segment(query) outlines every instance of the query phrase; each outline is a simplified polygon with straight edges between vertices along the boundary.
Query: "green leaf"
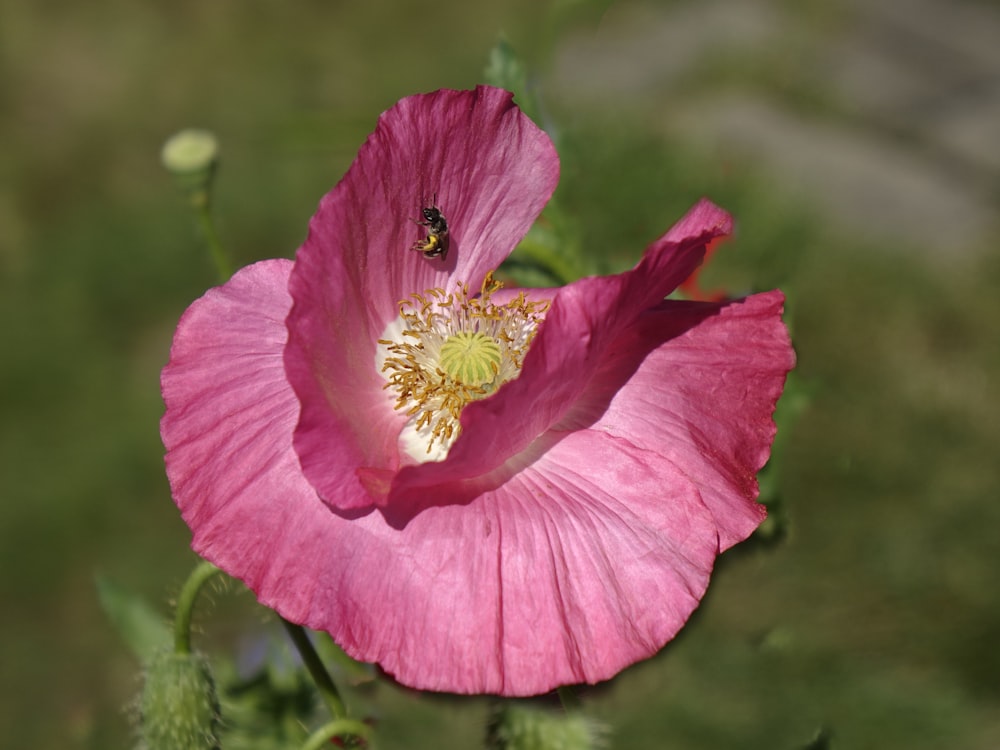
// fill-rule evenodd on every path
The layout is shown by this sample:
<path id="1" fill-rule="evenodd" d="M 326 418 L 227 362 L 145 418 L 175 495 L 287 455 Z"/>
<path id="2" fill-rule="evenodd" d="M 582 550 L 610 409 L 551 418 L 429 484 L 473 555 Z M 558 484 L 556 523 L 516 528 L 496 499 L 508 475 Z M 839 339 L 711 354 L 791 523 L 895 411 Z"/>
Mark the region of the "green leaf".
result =
<path id="1" fill-rule="evenodd" d="M 488 62 L 484 70 L 484 79 L 487 84 L 511 91 L 515 96 L 515 100 L 521 110 L 537 124 L 545 129 L 554 140 L 554 134 L 542 123 L 540 104 L 534 92 L 529 89 L 527 70 L 510 45 L 505 39 L 501 37 L 490 53 Z"/>
<path id="2" fill-rule="evenodd" d="M 830 750 L 832 747 L 832 734 L 827 728 L 820 728 L 812 740 L 807 745 L 803 746 L 803 750 Z"/>
<path id="3" fill-rule="evenodd" d="M 98 575 L 95 580 L 99 601 L 102 608 L 126 644 L 139 660 L 145 663 L 149 662 L 158 650 L 171 643 L 171 630 L 165 618 L 139 596 L 124 589 L 103 576 Z"/>
<path id="4" fill-rule="evenodd" d="M 488 63 L 484 71 L 485 81 L 490 85 L 509 90 L 522 98 L 526 94 L 527 78 L 524 66 L 514 53 L 513 49 L 505 39 L 501 38 L 490 52 Z"/>

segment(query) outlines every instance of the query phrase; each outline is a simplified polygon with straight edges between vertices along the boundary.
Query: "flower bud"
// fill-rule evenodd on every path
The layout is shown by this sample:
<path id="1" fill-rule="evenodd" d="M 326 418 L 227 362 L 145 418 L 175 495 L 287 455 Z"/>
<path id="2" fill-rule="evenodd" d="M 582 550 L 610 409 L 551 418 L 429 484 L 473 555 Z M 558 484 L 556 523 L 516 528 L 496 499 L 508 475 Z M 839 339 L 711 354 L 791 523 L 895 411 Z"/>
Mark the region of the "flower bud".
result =
<path id="1" fill-rule="evenodd" d="M 159 652 L 148 665 L 140 705 L 141 714 L 140 747 L 144 750 L 216 750 L 221 747 L 217 732 L 220 720 L 219 707 L 214 682 L 205 659 L 198 654 L 182 654 L 167 650 Z"/>
<path id="2" fill-rule="evenodd" d="M 218 142 L 214 134 L 207 130 L 193 129 L 185 129 L 175 134 L 166 141 L 161 150 L 161 160 L 165 168 L 174 175 L 183 189 L 192 195 L 206 195 L 213 177 L 219 151 Z"/>
<path id="3" fill-rule="evenodd" d="M 546 709 L 526 703 L 509 703 L 502 706 L 494 713 L 488 729 L 487 747 L 491 750 L 596 750 L 605 746 L 606 729 L 580 713 Z"/>

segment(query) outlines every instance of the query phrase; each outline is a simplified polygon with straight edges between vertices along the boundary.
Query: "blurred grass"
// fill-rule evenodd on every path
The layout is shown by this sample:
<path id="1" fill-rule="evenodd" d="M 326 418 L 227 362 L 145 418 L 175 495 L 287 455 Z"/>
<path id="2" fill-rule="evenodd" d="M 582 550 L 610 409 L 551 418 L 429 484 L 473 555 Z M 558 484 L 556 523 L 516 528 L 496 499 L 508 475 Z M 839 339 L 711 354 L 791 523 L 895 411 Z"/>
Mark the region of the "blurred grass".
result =
<path id="1" fill-rule="evenodd" d="M 0 5 L 0 315 L 0 467 L 5 499 L 0 506 L 0 623 L 0 734 L 8 747 L 121 747 L 129 742 L 124 707 L 134 691 L 136 667 L 98 610 L 94 572 L 162 602 L 194 562 L 163 476 L 158 378 L 178 315 L 214 280 L 186 209 L 156 161 L 163 138 L 185 125 L 209 126 L 221 137 L 224 158 L 215 201 L 220 233 L 240 263 L 293 253 L 320 196 L 340 178 L 380 111 L 410 92 L 474 85 L 500 29 L 532 66 L 542 66 L 566 25 L 590 22 L 593 6 L 515 2 L 482 6 L 457 3 L 235 2 L 146 4 L 106 0 L 85 5 L 57 2 Z M 996 447 L 1000 442 L 999 264 L 995 254 L 960 264 L 920 265 L 906 247 L 867 246 L 815 217 L 806 197 L 785 195 L 746 164 L 718 164 L 684 144 L 649 136 L 640 123 L 604 122 L 569 111 L 554 114 L 583 123 L 565 133 L 560 199 L 581 224 L 583 246 L 611 271 L 624 268 L 702 193 L 737 215 L 738 233 L 704 275 L 705 284 L 746 291 L 781 286 L 788 293 L 802 378 L 816 394 L 789 441 L 779 480 L 791 523 L 787 539 L 774 547 L 749 544 L 726 555 L 693 624 L 659 656 L 585 695 L 591 709 L 614 725 L 615 748 L 801 747 L 827 726 L 837 747 L 1000 747 L 997 571 L 999 510 Z M 380 686 L 382 747 L 473 747 L 481 736 L 487 701 L 422 697 Z"/>

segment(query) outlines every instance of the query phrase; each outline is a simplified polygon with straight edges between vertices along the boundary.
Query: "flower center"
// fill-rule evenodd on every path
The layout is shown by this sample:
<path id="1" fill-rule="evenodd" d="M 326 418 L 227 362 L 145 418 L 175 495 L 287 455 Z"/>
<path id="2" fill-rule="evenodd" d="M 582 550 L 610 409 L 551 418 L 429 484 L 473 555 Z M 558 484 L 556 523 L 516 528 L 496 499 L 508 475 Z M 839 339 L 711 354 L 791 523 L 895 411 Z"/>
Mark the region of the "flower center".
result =
<path id="1" fill-rule="evenodd" d="M 489 396 L 505 383 L 517 377 L 525 355 L 540 323 L 549 307 L 549 301 L 529 301 L 523 292 L 502 305 L 494 303 L 491 296 L 503 286 L 488 273 L 479 295 L 470 297 L 467 285 L 461 284 L 450 294 L 441 289 L 432 289 L 400 302 L 400 316 L 387 329 L 378 343 L 381 371 L 387 380 L 385 387 L 395 392 L 395 409 L 404 411 L 410 419 L 401 438 L 404 449 L 418 460 L 441 460 L 459 434 L 461 412 L 468 403 Z"/>
<path id="2" fill-rule="evenodd" d="M 472 386 L 482 386 L 493 381 L 500 368 L 503 358 L 501 348 L 496 340 L 482 332 L 461 331 L 449 337 L 441 347 L 439 364 L 447 376 L 458 382 Z"/>

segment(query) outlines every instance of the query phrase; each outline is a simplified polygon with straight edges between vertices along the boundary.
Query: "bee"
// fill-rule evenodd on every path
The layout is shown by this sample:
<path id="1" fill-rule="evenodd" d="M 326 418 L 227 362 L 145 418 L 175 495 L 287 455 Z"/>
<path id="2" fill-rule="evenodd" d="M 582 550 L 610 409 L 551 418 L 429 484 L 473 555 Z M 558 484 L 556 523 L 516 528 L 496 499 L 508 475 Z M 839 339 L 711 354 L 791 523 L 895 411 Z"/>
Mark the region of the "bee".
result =
<path id="1" fill-rule="evenodd" d="M 448 248 L 448 225 L 444 216 L 435 204 L 421 209 L 423 220 L 416 223 L 427 228 L 427 236 L 413 244 L 412 249 L 422 252 L 426 258 L 441 256 L 442 260 L 446 259 Z"/>

